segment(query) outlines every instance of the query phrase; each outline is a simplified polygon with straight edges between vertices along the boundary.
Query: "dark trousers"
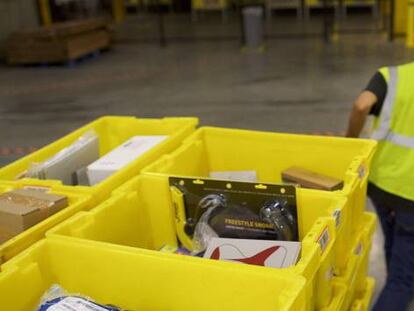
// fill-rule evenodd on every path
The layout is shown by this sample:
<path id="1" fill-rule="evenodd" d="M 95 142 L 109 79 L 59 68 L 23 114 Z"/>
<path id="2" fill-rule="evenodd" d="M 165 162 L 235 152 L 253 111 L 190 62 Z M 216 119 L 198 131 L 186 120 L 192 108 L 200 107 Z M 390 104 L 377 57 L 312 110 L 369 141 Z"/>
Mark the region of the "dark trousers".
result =
<path id="1" fill-rule="evenodd" d="M 385 249 L 387 276 L 386 283 L 373 309 L 375 311 L 388 311 L 392 310 L 399 311 L 403 311 L 407 310 L 414 295 L 414 202 L 402 198 L 391 194 L 384 191 L 372 184 L 369 184 L 368 193 L 376 209 L 384 235 L 385 243 L 384 247 Z"/>

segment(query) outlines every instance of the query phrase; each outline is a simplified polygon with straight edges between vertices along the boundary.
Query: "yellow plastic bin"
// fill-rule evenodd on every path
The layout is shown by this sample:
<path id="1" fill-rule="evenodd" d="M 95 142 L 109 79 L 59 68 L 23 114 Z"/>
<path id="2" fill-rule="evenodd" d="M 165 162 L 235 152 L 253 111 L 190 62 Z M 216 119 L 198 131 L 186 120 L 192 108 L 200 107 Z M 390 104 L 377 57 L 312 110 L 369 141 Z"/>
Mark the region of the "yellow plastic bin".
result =
<path id="1" fill-rule="evenodd" d="M 303 290 L 305 280 L 299 276 L 295 277 L 287 273 L 269 274 L 266 270 L 256 266 L 249 269 L 240 269 L 235 265 L 223 262 L 212 265 L 202 264 L 201 260 L 192 260 L 183 256 L 166 255 L 162 257 L 156 256 L 151 251 L 114 246 L 109 247 L 96 243 L 81 243 L 60 239 L 46 239 L 38 243 L 4 265 L 0 277 L 0 303 L 2 310 L 13 311 L 21 311 L 34 310 L 43 294 L 55 283 L 72 293 L 85 295 L 101 303 L 116 305 L 127 310 L 182 311 L 198 310 L 202 311 L 223 310 L 248 310 L 274 311 L 301 310 L 305 297 Z"/>
<path id="2" fill-rule="evenodd" d="M 159 250 L 164 244 L 177 246 L 177 237 L 175 225 L 175 213 L 172 204 L 167 180 L 160 176 L 142 174 L 134 179 L 134 191 L 125 193 L 121 191 L 89 212 L 81 212 L 50 231 L 47 236 L 57 236 L 62 239 L 89 240 L 102 242 L 109 247 L 114 244 L 154 250 Z M 297 265 L 283 270 L 293 275 L 300 275 L 305 277 L 307 281 L 305 290 L 307 303 L 305 310 L 313 310 L 315 305 L 321 308 L 330 304 L 332 295 L 332 274 L 334 258 L 335 234 L 335 222 L 333 218 L 327 217 L 316 218 L 312 220 L 311 217 L 304 217 L 307 221 L 300 221 L 300 238 L 302 242 L 302 251 L 301 258 Z M 339 206 L 337 202 L 328 197 L 323 200 L 319 197 L 309 196 L 308 199 L 304 193 L 298 202 L 314 213 L 316 202 L 321 210 Z M 216 265 L 217 261 L 195 258 L 188 259 L 208 265 Z M 280 273 L 280 269 L 262 268 L 272 275 Z M 253 266 L 237 265 L 240 270 L 251 270 Z M 164 257 L 164 253 L 154 252 L 158 256 Z"/>
<path id="3" fill-rule="evenodd" d="M 80 194 L 64 186 L 54 186 L 46 191 L 56 194 L 68 196 L 68 206 L 59 212 L 53 215 L 41 222 L 24 231 L 24 232 L 16 236 L 0 245 L 0 264 L 9 260 L 36 242 L 44 238 L 46 231 L 52 228 L 52 227 L 80 211 L 89 209 L 93 206 L 90 195 Z M 32 188 L 39 188 L 35 185 L 32 185 L 22 182 L 16 183 L 0 183 L 0 194 L 17 189 Z"/>
<path id="4" fill-rule="evenodd" d="M 348 242 L 351 236 L 356 236 L 358 232 L 361 218 L 365 208 L 366 200 L 367 178 L 371 161 L 376 147 L 376 141 L 368 140 L 284 134 L 219 128 L 202 127 L 187 139 L 180 147 L 143 169 L 143 172 L 159 174 L 166 176 L 172 175 L 205 177 L 209 177 L 211 172 L 234 171 L 255 171 L 259 182 L 274 183 L 280 183 L 282 179 L 281 172 L 292 166 L 298 166 L 330 176 L 344 180 L 344 188 L 340 191 L 330 192 L 305 189 L 299 190 L 307 193 L 312 193 L 345 196 L 348 200 L 347 208 L 342 211 L 341 220 L 343 224 L 343 228 L 338 238 L 338 243 L 343 249 L 342 254 L 351 247 Z M 338 259 L 337 266 L 338 271 L 345 271 L 347 259 L 345 256 Z"/>
<path id="5" fill-rule="evenodd" d="M 353 246 L 351 250 L 351 253 L 348 257 L 348 262 L 347 269 L 343 275 L 335 277 L 335 281 L 341 282 L 347 286 L 347 293 L 345 298 L 343 310 L 349 310 L 352 306 L 353 301 L 357 298 L 361 287 L 365 288 L 365 281 L 367 277 L 368 263 L 369 254 L 371 249 L 371 242 L 367 237 L 369 232 L 373 232 L 375 225 L 375 214 L 366 212 L 364 214 L 362 228 L 364 228 L 353 242 Z"/>
<path id="6" fill-rule="evenodd" d="M 375 288 L 375 286 L 376 282 L 374 278 L 369 277 L 365 279 L 365 286 L 364 291 L 359 294 L 359 298 L 356 299 L 352 305 L 351 311 L 368 311 L 370 310 L 370 306 L 372 303 L 372 298 Z"/>
<path id="7" fill-rule="evenodd" d="M 366 212 L 368 213 L 364 213 L 364 226 L 362 229 L 364 233 L 364 237 L 365 241 L 364 243 L 367 250 L 363 255 L 359 269 L 357 272 L 356 289 L 356 293 L 365 292 L 366 290 L 366 279 L 368 274 L 369 266 L 369 262 L 370 252 L 372 248 L 372 244 L 373 238 L 376 228 L 377 218 L 375 214 Z"/>
<path id="8" fill-rule="evenodd" d="M 0 180 L 13 181 L 18 176 L 29 168 L 32 163 L 41 162 L 49 158 L 74 142 L 86 132 L 93 130 L 99 138 L 100 155 L 102 156 L 123 143 L 130 138 L 137 135 L 169 135 L 167 139 L 134 161 L 124 168 L 97 185 L 91 187 L 79 186 L 73 187 L 78 191 L 85 191 L 92 194 L 97 203 L 110 196 L 111 191 L 139 173 L 141 169 L 162 155 L 171 151 L 181 143 L 183 139 L 193 132 L 198 123 L 198 119 L 194 118 L 175 118 L 153 119 L 143 119 L 132 117 L 109 116 L 100 118 L 75 131 L 43 148 L 15 162 L 0 169 Z M 61 181 L 42 181 L 43 185 L 61 184 Z M 35 179 L 24 179 L 29 182 L 40 182 Z"/>
<path id="9" fill-rule="evenodd" d="M 321 311 L 338 311 L 342 310 L 342 309 L 344 302 L 347 289 L 346 285 L 339 282 L 334 282 L 333 285 L 333 297 L 331 301 L 330 305 L 322 309 L 319 310 Z"/>

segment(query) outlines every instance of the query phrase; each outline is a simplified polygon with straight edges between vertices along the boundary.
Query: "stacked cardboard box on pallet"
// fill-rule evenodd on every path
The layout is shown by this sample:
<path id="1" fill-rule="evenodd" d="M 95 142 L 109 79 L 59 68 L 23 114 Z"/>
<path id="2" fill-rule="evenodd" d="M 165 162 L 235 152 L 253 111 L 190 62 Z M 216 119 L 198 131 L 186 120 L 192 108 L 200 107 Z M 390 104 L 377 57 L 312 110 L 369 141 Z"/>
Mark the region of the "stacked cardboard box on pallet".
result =
<path id="1" fill-rule="evenodd" d="M 7 43 L 7 62 L 12 65 L 23 64 L 54 63 L 70 61 L 99 50 L 109 48 L 111 41 L 111 33 L 108 19 L 104 18 L 93 18 L 95 19 L 81 20 L 55 24 L 51 26 L 43 27 L 15 33 L 10 36 Z"/>

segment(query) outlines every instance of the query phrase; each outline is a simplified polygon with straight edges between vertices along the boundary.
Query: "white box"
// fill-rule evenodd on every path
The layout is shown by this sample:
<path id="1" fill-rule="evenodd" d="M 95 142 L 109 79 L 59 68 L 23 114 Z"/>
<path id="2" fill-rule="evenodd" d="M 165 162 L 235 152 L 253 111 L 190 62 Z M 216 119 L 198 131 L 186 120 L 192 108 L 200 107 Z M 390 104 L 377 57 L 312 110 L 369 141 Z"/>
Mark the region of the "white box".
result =
<path id="1" fill-rule="evenodd" d="M 210 172 L 209 177 L 214 179 L 225 180 L 237 181 L 246 182 L 256 182 L 258 181 L 257 176 L 257 172 L 255 171 L 219 171 L 215 172 Z"/>
<path id="2" fill-rule="evenodd" d="M 219 238 L 212 238 L 204 255 L 204 258 L 219 260 L 223 260 L 246 264 L 250 264 L 268 267 L 279 268 L 286 268 L 296 264 L 300 254 L 301 246 L 301 242 L 272 241 L 264 240 L 233 239 Z"/>
<path id="3" fill-rule="evenodd" d="M 151 149 L 166 139 L 168 136 L 135 136 L 125 142 L 87 167 L 87 173 L 90 185 L 94 186 L 126 166 Z"/>

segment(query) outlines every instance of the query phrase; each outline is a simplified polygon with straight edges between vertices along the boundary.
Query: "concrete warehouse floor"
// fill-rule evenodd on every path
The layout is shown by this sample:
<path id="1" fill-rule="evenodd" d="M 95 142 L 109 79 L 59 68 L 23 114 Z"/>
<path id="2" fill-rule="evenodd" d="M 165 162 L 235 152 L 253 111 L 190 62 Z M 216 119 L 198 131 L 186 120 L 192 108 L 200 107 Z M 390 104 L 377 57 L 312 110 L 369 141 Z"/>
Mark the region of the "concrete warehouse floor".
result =
<path id="1" fill-rule="evenodd" d="M 190 22 L 189 17 L 179 16 L 167 18 L 168 35 L 182 38 L 182 40 L 170 42 L 166 48 L 158 48 L 154 34 L 157 26 L 155 17 L 143 16 L 130 16 L 117 32 L 118 45 L 111 51 L 103 54 L 97 59 L 86 61 L 74 68 L 58 67 L 41 68 L 37 67 L 11 68 L 0 65 L 0 147 L 40 147 L 73 130 L 81 125 L 102 115 L 117 114 L 145 117 L 180 116 L 199 116 L 202 124 L 283 132 L 305 133 L 324 132 L 328 131 L 338 133 L 345 130 L 352 101 L 380 66 L 397 64 L 414 59 L 414 52 L 405 48 L 403 42 L 387 43 L 383 34 L 349 34 L 341 36 L 330 45 L 326 45 L 320 37 L 313 35 L 321 31 L 321 20 L 316 18 L 306 25 L 299 24 L 294 17 L 275 17 L 268 26 L 268 32 L 280 37 L 269 41 L 267 51 L 263 53 L 241 53 L 238 38 L 239 24 L 233 19 L 223 24 L 218 16 L 203 14 L 195 25 Z M 377 293 L 385 281 L 381 233 L 376 235 L 371 258 L 370 273 L 378 279 Z M 347 19 L 342 26 L 347 29 L 374 28 L 369 14 Z M 305 31 L 309 34 L 308 38 L 283 38 L 283 31 L 294 34 Z M 13 156 L 3 157 L 3 162 L 11 160 Z M 187 40 L 202 36 L 205 40 Z M 218 36 L 223 40 L 212 40 Z"/>

